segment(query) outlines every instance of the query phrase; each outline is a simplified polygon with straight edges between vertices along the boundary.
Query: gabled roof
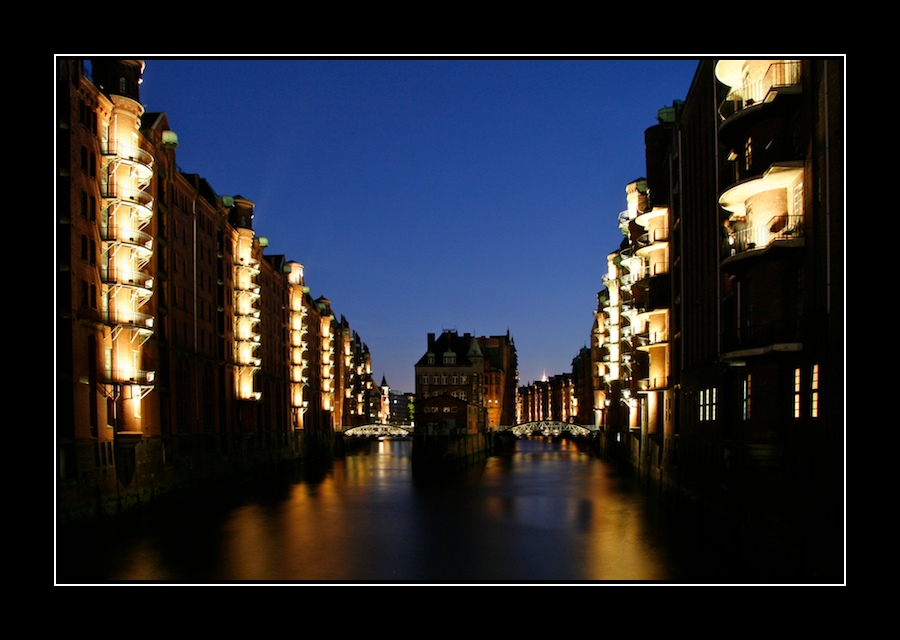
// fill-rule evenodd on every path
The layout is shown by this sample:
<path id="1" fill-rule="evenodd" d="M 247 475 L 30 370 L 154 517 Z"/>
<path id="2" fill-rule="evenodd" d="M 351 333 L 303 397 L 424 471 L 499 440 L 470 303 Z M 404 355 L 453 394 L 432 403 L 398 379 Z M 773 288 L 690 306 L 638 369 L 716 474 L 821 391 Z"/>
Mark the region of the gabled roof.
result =
<path id="1" fill-rule="evenodd" d="M 429 345 L 429 351 L 421 357 L 415 366 L 436 366 L 443 365 L 447 355 L 455 355 L 454 367 L 472 365 L 471 358 L 483 356 L 477 343 L 477 339 L 469 334 L 459 335 L 456 331 L 446 330 L 435 339 L 433 343 Z M 434 355 L 434 361 L 429 365 L 428 354 Z"/>

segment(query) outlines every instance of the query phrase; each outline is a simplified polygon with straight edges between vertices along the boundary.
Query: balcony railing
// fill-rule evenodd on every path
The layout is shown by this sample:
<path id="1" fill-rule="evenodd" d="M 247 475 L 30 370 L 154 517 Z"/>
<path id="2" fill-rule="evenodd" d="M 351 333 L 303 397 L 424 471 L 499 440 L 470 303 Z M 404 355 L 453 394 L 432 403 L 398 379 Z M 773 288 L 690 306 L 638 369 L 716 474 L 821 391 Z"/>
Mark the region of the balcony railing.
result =
<path id="1" fill-rule="evenodd" d="M 660 376 L 656 377 L 642 378 L 635 381 L 635 391 L 642 392 L 668 389 L 670 385 L 670 380 L 669 376 Z"/>
<path id="2" fill-rule="evenodd" d="M 152 154 L 142 149 L 126 145 L 110 140 L 102 151 L 103 155 L 112 155 L 124 160 L 140 164 L 152 169 L 154 158 Z"/>
<path id="3" fill-rule="evenodd" d="M 154 322 L 154 316 L 127 309 L 118 311 L 114 310 L 108 310 L 106 314 L 107 323 L 111 325 L 141 329 L 152 329 Z"/>
<path id="4" fill-rule="evenodd" d="M 799 85 L 801 81 L 801 61 L 784 61 L 771 64 L 769 68 L 762 78 L 733 89 L 719 107 L 719 114 L 723 120 L 748 107 L 765 102 L 774 88 Z"/>
<path id="5" fill-rule="evenodd" d="M 101 270 L 101 278 L 104 283 L 111 284 L 117 284 L 149 290 L 153 289 L 154 280 L 153 276 L 147 274 L 139 271 L 128 269 L 113 269 L 105 268 Z"/>
<path id="6" fill-rule="evenodd" d="M 104 241 L 109 242 L 119 242 L 143 248 L 148 250 L 152 250 L 153 242 L 153 236 L 141 230 L 132 227 L 109 226 L 101 228 L 101 236 Z"/>
<path id="7" fill-rule="evenodd" d="M 144 191 L 126 187 L 118 187 L 109 184 L 102 188 L 101 198 L 109 199 L 132 203 L 152 210 L 153 199 L 152 195 Z"/>
<path id="8" fill-rule="evenodd" d="M 801 239 L 804 235 L 802 215 L 780 215 L 772 217 L 766 224 L 756 225 L 730 233 L 724 242 L 723 249 L 726 258 L 750 251 L 758 251 L 780 241 Z"/>
<path id="9" fill-rule="evenodd" d="M 668 227 L 657 227 L 649 230 L 638 237 L 637 242 L 638 246 L 641 248 L 654 244 L 662 242 L 667 242 L 669 239 Z"/>
<path id="10" fill-rule="evenodd" d="M 103 381 L 108 384 L 134 384 L 143 386 L 152 385 L 155 380 L 155 371 L 118 369 L 114 369 L 108 373 Z"/>

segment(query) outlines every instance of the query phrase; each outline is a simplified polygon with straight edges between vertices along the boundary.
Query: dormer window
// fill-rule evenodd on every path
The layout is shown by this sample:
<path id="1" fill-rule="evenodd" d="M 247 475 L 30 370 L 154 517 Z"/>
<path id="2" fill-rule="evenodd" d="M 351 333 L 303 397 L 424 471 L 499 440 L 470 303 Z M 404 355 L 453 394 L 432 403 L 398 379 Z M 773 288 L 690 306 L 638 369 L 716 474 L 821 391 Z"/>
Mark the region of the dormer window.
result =
<path id="1" fill-rule="evenodd" d="M 456 353 L 449 351 L 443 354 L 443 364 L 448 365 L 456 365 Z"/>
<path id="2" fill-rule="evenodd" d="M 434 365 L 435 361 L 435 354 L 433 353 L 428 353 L 427 356 L 427 363 L 430 365 Z"/>

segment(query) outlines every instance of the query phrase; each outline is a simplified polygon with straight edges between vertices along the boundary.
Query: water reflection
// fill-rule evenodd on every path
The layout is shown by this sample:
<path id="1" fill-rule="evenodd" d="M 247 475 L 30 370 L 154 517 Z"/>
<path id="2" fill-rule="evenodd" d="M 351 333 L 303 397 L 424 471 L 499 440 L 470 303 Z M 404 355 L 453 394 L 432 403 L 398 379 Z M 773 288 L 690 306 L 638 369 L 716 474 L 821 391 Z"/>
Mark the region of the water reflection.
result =
<path id="1" fill-rule="evenodd" d="M 241 581 L 309 581 L 465 583 L 682 580 L 685 576 L 671 556 L 668 531 L 645 497 L 614 469 L 567 440 L 520 440 L 515 453 L 488 459 L 482 466 L 441 481 L 418 481 L 410 471 L 410 441 L 381 441 L 295 481 L 251 492 L 226 505 L 198 505 L 128 525 L 117 525 L 104 544 L 84 546 L 85 540 L 67 539 L 59 546 L 58 581 L 91 583 L 124 580 L 202 583 Z"/>

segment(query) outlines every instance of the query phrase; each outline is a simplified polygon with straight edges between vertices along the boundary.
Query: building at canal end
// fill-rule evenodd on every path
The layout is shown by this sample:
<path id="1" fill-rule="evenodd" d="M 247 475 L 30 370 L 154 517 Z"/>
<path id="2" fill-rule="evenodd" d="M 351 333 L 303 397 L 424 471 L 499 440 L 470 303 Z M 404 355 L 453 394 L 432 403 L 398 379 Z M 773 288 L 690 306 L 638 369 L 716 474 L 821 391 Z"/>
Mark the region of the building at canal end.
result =
<path id="1" fill-rule="evenodd" d="M 254 226 L 255 203 L 248 197 L 219 195 L 201 175 L 181 172 L 176 163 L 178 137 L 164 112 L 145 112 L 139 93 L 144 61 L 107 58 L 88 60 L 59 58 L 56 62 L 57 167 L 56 196 L 56 420 L 57 512 L 60 523 L 122 510 L 172 492 L 239 479 L 332 451 L 336 430 L 371 419 L 381 393 L 372 384 L 369 351 L 346 319 L 335 314 L 327 297 L 312 298 L 301 264 L 280 255 L 266 255 L 267 240 Z"/>
<path id="2" fill-rule="evenodd" d="M 461 335 L 452 330 L 445 330 L 438 336 L 429 332 L 427 351 L 415 365 L 416 397 L 415 411 L 417 428 L 428 422 L 428 413 L 435 413 L 433 405 L 435 398 L 449 396 L 470 405 L 474 421 L 471 428 L 480 431 L 514 423 L 516 413 L 517 359 L 514 342 L 509 335 L 476 337 L 468 333 Z"/>

